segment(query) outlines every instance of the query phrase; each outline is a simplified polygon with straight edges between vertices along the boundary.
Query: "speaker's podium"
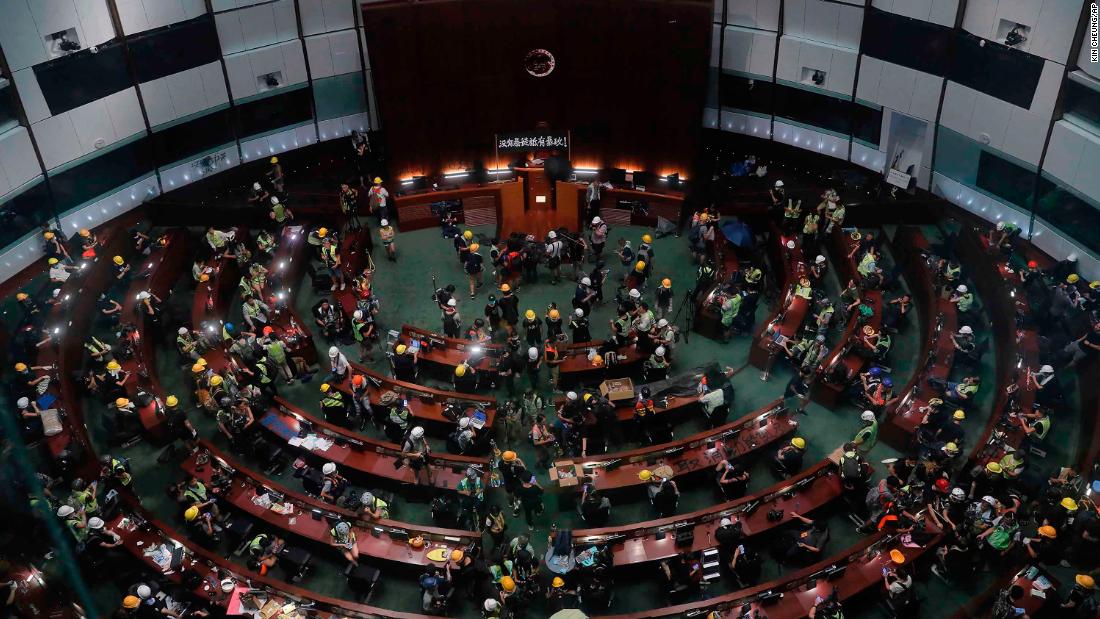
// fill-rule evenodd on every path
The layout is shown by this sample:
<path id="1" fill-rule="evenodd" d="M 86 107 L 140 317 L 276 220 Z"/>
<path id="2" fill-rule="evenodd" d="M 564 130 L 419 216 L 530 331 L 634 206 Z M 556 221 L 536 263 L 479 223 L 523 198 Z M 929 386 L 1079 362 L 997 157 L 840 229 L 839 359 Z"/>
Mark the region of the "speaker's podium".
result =
<path id="1" fill-rule="evenodd" d="M 534 235 L 540 239 L 550 230 L 563 226 L 571 228 L 576 225 L 577 216 L 575 203 L 569 212 L 562 212 L 559 208 L 553 183 L 544 167 L 515 167 L 514 171 L 524 184 L 524 197 L 521 211 L 519 204 L 510 204 L 503 209 L 500 234 L 503 238 L 516 231 Z"/>

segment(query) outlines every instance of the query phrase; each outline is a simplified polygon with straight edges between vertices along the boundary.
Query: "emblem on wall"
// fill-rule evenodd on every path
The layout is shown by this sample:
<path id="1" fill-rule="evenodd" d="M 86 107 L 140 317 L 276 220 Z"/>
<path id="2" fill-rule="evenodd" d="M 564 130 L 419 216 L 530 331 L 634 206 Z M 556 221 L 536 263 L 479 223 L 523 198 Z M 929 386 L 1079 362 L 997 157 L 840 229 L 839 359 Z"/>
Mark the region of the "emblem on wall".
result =
<path id="1" fill-rule="evenodd" d="M 555 57 L 547 50 L 541 48 L 532 50 L 528 52 L 525 58 L 524 63 L 526 71 L 531 75 L 535 77 L 544 77 L 550 74 L 555 68 Z"/>

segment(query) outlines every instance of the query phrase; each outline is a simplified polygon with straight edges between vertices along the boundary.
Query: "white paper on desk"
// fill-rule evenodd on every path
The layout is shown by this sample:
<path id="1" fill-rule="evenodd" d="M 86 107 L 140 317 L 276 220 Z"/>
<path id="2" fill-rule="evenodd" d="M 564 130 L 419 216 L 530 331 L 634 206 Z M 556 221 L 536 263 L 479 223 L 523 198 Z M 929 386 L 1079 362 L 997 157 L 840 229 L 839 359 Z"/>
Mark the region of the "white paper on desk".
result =
<path id="1" fill-rule="evenodd" d="M 1034 587 L 1031 591 L 1031 596 L 1034 597 L 1044 599 L 1046 599 L 1045 592 Z"/>
<path id="2" fill-rule="evenodd" d="M 302 445 L 303 439 L 297 436 L 293 436 L 288 440 L 288 444 L 295 447 Z"/>
<path id="3" fill-rule="evenodd" d="M 327 451 L 333 446 L 334 442 L 330 440 L 318 437 L 315 442 L 314 451 Z"/>

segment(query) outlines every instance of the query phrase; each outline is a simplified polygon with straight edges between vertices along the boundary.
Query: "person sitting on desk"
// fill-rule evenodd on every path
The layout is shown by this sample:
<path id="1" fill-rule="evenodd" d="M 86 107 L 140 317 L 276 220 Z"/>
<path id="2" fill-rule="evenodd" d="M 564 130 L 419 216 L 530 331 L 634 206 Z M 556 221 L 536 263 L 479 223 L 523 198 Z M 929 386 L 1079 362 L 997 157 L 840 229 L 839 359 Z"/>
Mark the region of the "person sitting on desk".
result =
<path id="1" fill-rule="evenodd" d="M 786 546 L 779 559 L 782 564 L 801 563 L 809 564 L 815 562 L 822 554 L 829 537 L 829 530 L 826 522 L 822 520 L 812 520 L 792 510 L 790 514 L 794 520 L 794 529 L 785 532 L 785 538 Z"/>
<path id="2" fill-rule="evenodd" d="M 774 462 L 777 471 L 786 477 L 792 476 L 800 471 L 803 465 L 806 445 L 806 441 L 801 437 L 793 437 L 789 444 L 779 449 L 775 455 Z"/>
<path id="3" fill-rule="evenodd" d="M 976 376 L 967 376 L 960 382 L 949 382 L 937 377 L 930 378 L 928 381 L 931 387 L 937 391 L 943 393 L 946 398 L 960 402 L 964 404 L 970 402 L 976 395 L 980 387 L 980 377 Z"/>
<path id="4" fill-rule="evenodd" d="M 277 564 L 279 556 L 286 543 L 280 538 L 262 533 L 255 536 L 249 543 L 247 548 L 248 556 L 248 565 L 250 569 L 259 570 L 260 575 L 264 575 Z"/>
<path id="5" fill-rule="evenodd" d="M 350 524 L 345 521 L 341 520 L 333 525 L 329 532 L 330 538 L 329 544 L 338 549 L 349 563 L 354 566 L 358 566 L 359 552 L 357 544 L 356 533 L 352 529 Z"/>

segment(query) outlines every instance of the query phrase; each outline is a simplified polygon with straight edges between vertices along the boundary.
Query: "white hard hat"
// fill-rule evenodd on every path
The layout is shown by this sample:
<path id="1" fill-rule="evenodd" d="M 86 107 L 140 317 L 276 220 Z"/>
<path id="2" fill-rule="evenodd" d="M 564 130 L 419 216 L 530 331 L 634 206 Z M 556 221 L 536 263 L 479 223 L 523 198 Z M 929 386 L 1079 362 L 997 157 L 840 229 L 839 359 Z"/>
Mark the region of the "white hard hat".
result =
<path id="1" fill-rule="evenodd" d="M 533 360 L 537 359 L 538 355 L 538 348 L 534 347 L 530 347 L 528 350 L 528 355 L 529 359 Z"/>
<path id="2" fill-rule="evenodd" d="M 720 526 L 728 526 L 732 525 L 732 521 L 730 518 L 726 517 L 727 518 L 722 518 L 720 521 Z"/>
<path id="3" fill-rule="evenodd" d="M 1052 373 L 1054 372 L 1054 368 L 1050 365 L 1049 365 L 1043 364 L 1040 369 L 1040 373 Z"/>
<path id="4" fill-rule="evenodd" d="M 330 357 L 335 357 L 339 355 L 339 348 L 336 346 L 331 346 L 329 349 L 328 353 Z"/>
<path id="5" fill-rule="evenodd" d="M 361 495 L 361 502 L 364 504 L 369 504 L 374 502 L 375 497 L 371 492 L 367 491 Z"/>
<path id="6" fill-rule="evenodd" d="M 72 506 L 68 505 L 62 505 L 58 508 L 56 513 L 58 517 L 66 517 L 73 514 L 75 510 Z"/>
<path id="7" fill-rule="evenodd" d="M 389 223 L 387 219 L 382 219 L 380 222 L 381 226 L 383 227 L 388 226 Z"/>
<path id="8" fill-rule="evenodd" d="M 957 292 L 962 293 L 964 294 L 968 292 L 968 290 L 967 286 L 961 284 L 956 288 Z"/>
<path id="9" fill-rule="evenodd" d="M 463 418 L 459 420 L 458 424 L 460 428 L 467 428 L 470 424 L 470 418 L 468 417 L 463 417 Z"/>
<path id="10" fill-rule="evenodd" d="M 253 189 L 258 191 L 261 190 L 261 184 L 258 182 L 254 182 L 253 187 Z"/>
<path id="11" fill-rule="evenodd" d="M 327 462 L 323 465 L 322 470 L 323 474 L 328 475 L 335 473 L 337 468 L 335 464 L 331 462 Z"/>
<path id="12" fill-rule="evenodd" d="M 669 323 L 667 319 L 661 318 L 657 323 L 658 328 L 662 328 L 666 327 Z"/>
<path id="13" fill-rule="evenodd" d="M 575 400 L 578 398 L 578 394 L 574 391 L 568 391 L 566 395 L 567 399 L 573 401 L 571 400 Z"/>
<path id="14" fill-rule="evenodd" d="M 144 584 L 137 586 L 136 592 L 138 597 L 142 599 L 148 599 L 152 594 L 151 588 Z"/>
<path id="15" fill-rule="evenodd" d="M 26 408 L 30 406 L 30 400 L 26 397 L 20 397 L 17 402 L 17 406 L 20 408 Z"/>
<path id="16" fill-rule="evenodd" d="M 417 426 L 412 429 L 410 436 L 415 439 L 423 438 L 425 432 L 423 427 Z"/>
<path id="17" fill-rule="evenodd" d="M 147 291 L 140 291 L 136 296 L 137 300 L 141 301 L 144 300 L 151 298 L 151 294 Z"/>
<path id="18" fill-rule="evenodd" d="M 875 421 L 875 416 L 874 412 L 869 410 L 865 410 L 861 415 L 861 421 Z"/>
<path id="19" fill-rule="evenodd" d="M 451 307 L 455 307 L 457 305 L 457 301 L 453 298 L 452 298 L 448 300 L 447 305 L 447 306 Z"/>
<path id="20" fill-rule="evenodd" d="M 273 205 L 279 204 L 279 200 L 278 197 L 274 196 L 272 196 L 270 200 Z"/>
<path id="21" fill-rule="evenodd" d="M 819 263 L 823 263 L 827 260 L 826 259 L 823 255 L 819 255 L 815 258 L 815 262 L 821 264 Z"/>
<path id="22" fill-rule="evenodd" d="M 999 231 L 1003 231 L 1005 227 L 1005 222 L 1001 221 L 996 224 L 996 229 Z"/>
<path id="23" fill-rule="evenodd" d="M 791 250 L 795 249 L 796 245 L 796 244 L 794 240 L 788 240 L 786 244 L 787 249 L 791 249 Z"/>
<path id="24" fill-rule="evenodd" d="M 87 524 L 89 528 L 94 530 L 98 530 L 103 528 L 105 524 L 101 518 L 97 517 L 93 517 L 89 519 Z"/>
<path id="25" fill-rule="evenodd" d="M 960 334 L 969 335 L 973 333 L 972 327 L 965 325 L 959 329 Z"/>
<path id="26" fill-rule="evenodd" d="M 781 180 L 777 180 L 775 183 L 775 187 L 777 188 L 781 188 L 784 187 L 784 182 Z"/>
<path id="27" fill-rule="evenodd" d="M 553 239 L 555 239 L 557 236 L 555 231 L 550 231 L 548 234 L 548 238 Z"/>
<path id="28" fill-rule="evenodd" d="M 182 335 L 186 335 L 188 333 L 188 329 L 185 327 L 180 327 L 178 330 L 178 334 L 182 336 Z"/>
<path id="29" fill-rule="evenodd" d="M 583 308 L 577 308 L 574 310 L 574 314 L 579 317 L 583 317 L 584 316 L 584 312 Z"/>
<path id="30" fill-rule="evenodd" d="M 993 496 L 987 495 L 981 498 L 981 501 L 991 506 L 997 506 L 997 500 Z"/>
<path id="31" fill-rule="evenodd" d="M 592 220 L 592 224 L 598 224 L 602 222 L 602 220 L 599 216 L 595 216 Z"/>
<path id="32" fill-rule="evenodd" d="M 489 598 L 484 601 L 483 607 L 486 612 L 494 612 L 499 610 L 500 606 L 499 602 L 495 599 Z"/>
<path id="33" fill-rule="evenodd" d="M 655 351 L 654 351 L 657 356 L 664 356 L 666 352 L 666 350 L 664 346 L 658 346 Z"/>
<path id="34" fill-rule="evenodd" d="M 363 318 L 363 314 L 362 310 L 355 310 L 353 313 L 353 319 L 357 320 L 361 320 Z"/>
<path id="35" fill-rule="evenodd" d="M 629 293 L 628 293 L 631 298 L 639 298 L 641 297 L 641 293 L 636 289 L 630 289 Z"/>
<path id="36" fill-rule="evenodd" d="M 584 276 L 581 280 L 581 284 L 585 285 L 586 286 L 590 286 L 591 282 L 590 278 Z"/>

